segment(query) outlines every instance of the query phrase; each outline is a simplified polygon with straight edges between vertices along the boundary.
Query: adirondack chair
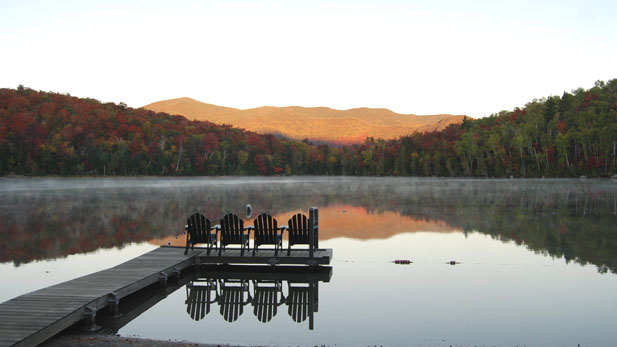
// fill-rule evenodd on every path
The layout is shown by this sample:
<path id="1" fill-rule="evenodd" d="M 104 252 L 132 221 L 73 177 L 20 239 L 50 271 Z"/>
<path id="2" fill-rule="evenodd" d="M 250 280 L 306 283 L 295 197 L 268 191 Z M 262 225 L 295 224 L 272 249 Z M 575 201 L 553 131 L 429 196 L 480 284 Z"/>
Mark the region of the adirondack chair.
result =
<path id="1" fill-rule="evenodd" d="M 253 280 L 253 296 L 252 300 L 253 312 L 258 319 L 260 321 L 264 323 L 269 322 L 277 313 L 277 308 L 285 302 L 282 290 L 282 282 L 278 280 Z M 280 294 L 280 300 L 279 297 L 279 292 Z"/>
<path id="2" fill-rule="evenodd" d="M 196 280 L 186 285 L 187 298 L 185 302 L 187 306 L 187 312 L 193 320 L 198 321 L 210 312 L 210 305 L 216 303 L 218 299 L 217 294 L 217 283 L 215 280 L 207 279 L 205 280 Z"/>
<path id="3" fill-rule="evenodd" d="M 288 257 L 290 254 L 292 245 L 297 244 L 305 244 L 309 245 L 309 253 L 312 258 L 314 249 L 318 248 L 318 229 L 317 222 L 318 216 L 316 208 L 311 208 L 309 212 L 312 218 L 308 218 L 306 215 L 298 213 L 288 220 L 288 224 L 287 228 L 288 232 Z M 311 240 L 311 228 L 313 228 L 313 240 Z"/>
<path id="4" fill-rule="evenodd" d="M 283 227 L 279 228 L 277 220 L 270 215 L 265 213 L 258 216 L 254 221 L 253 230 L 254 228 L 254 234 L 253 257 L 258 249 L 258 245 L 270 244 L 275 246 L 275 257 L 278 254 L 278 250 L 282 248 L 282 236 L 284 228 Z"/>
<path id="5" fill-rule="evenodd" d="M 249 284 L 248 280 L 220 279 L 219 282 L 220 293 L 218 297 L 218 301 L 220 306 L 220 313 L 227 322 L 235 322 L 243 312 L 244 306 L 252 301 L 249 290 Z M 245 298 L 245 292 L 247 297 Z"/>
<path id="6" fill-rule="evenodd" d="M 286 304 L 288 305 L 288 313 L 296 323 L 300 323 L 304 321 L 309 317 L 309 329 L 313 330 L 314 313 L 318 311 L 317 298 L 317 284 L 312 282 L 308 283 L 292 283 L 288 281 L 288 292 L 286 300 Z"/>
<path id="7" fill-rule="evenodd" d="M 250 230 L 244 227 L 244 223 L 243 220 L 233 213 L 229 213 L 223 217 L 220 222 L 220 229 L 221 235 L 220 239 L 219 256 L 226 245 L 233 244 L 241 244 L 241 255 L 244 255 L 244 249 L 249 247 L 249 242 Z"/>
<path id="8" fill-rule="evenodd" d="M 207 254 L 209 255 L 212 245 L 217 246 L 217 233 L 215 228 L 211 224 L 210 220 L 206 218 L 200 213 L 195 213 L 189 217 L 185 228 L 187 231 L 187 235 L 186 248 L 184 254 L 187 254 L 190 245 L 191 249 L 198 243 L 203 243 L 207 244 Z M 211 233 L 212 229 L 216 232 Z"/>

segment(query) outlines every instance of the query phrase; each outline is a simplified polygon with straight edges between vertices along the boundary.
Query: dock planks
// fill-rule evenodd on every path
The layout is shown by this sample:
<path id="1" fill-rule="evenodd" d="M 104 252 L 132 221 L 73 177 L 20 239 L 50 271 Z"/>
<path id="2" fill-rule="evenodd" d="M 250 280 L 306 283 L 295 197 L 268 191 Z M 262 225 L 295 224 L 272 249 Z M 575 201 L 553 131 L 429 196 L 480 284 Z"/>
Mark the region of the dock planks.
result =
<path id="1" fill-rule="evenodd" d="M 313 258 L 309 258 L 309 249 L 293 249 L 288 257 L 286 249 L 279 251 L 275 257 L 275 251 L 271 249 L 259 249 L 254 256 L 252 250 L 248 251 L 245 250 L 242 256 L 239 248 L 227 248 L 222 251 L 220 257 L 218 251 L 212 250 L 209 256 L 205 251 L 196 256 L 201 264 L 239 264 L 294 265 L 329 265 L 332 257 L 332 249 L 318 249 L 314 250 Z"/>
<path id="2" fill-rule="evenodd" d="M 168 276 L 173 275 L 175 268 L 180 270 L 192 265 L 195 257 L 202 250 L 197 250 L 190 252 L 186 255 L 176 249 L 161 247 L 115 267 L 29 293 L 0 304 L 0 346 L 34 346 L 57 334 L 82 319 L 87 309 L 97 311 L 108 305 L 108 297 L 112 293 L 119 299 L 159 281 L 162 273 Z"/>
<path id="3" fill-rule="evenodd" d="M 20 296 L 0 304 L 0 346 L 34 346 L 41 343 L 83 319 L 87 311 L 98 311 L 108 305 L 110 296 L 120 299 L 157 282 L 196 263 L 207 264 L 256 264 L 279 265 L 328 265 L 332 257 L 332 249 L 318 249 L 314 251 L 314 258 L 309 258 L 309 249 L 293 250 L 288 257 L 286 250 L 279 251 L 276 257 L 273 250 L 261 249 L 253 256 L 252 250 L 246 251 L 241 256 L 240 249 L 226 248 L 219 257 L 218 250 L 214 250 L 208 255 L 204 248 L 196 248 L 184 256 L 184 247 L 163 246 L 112 268 L 81 277 Z"/>

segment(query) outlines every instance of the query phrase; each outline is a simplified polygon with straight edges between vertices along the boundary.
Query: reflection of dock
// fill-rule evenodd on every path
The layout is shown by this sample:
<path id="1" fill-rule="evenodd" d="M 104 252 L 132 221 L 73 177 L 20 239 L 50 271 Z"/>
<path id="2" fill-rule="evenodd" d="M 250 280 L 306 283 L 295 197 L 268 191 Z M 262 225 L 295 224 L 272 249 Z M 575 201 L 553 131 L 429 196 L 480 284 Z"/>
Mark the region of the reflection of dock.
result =
<path id="1" fill-rule="evenodd" d="M 262 323 L 270 322 L 273 317 L 277 315 L 279 306 L 285 305 L 289 316 L 298 324 L 308 320 L 310 330 L 314 329 L 314 314 L 318 312 L 319 294 L 319 282 L 329 282 L 332 275 L 332 267 L 324 267 L 311 269 L 306 267 L 213 266 L 202 269 L 186 287 L 186 311 L 194 321 L 199 321 L 210 313 L 212 306 L 217 305 L 222 318 L 231 323 L 235 322 L 244 312 L 244 306 L 252 307 L 253 314 Z"/>
<path id="2" fill-rule="evenodd" d="M 280 264 L 301 264 L 312 265 L 329 264 L 332 254 L 332 250 L 315 250 L 314 259 L 303 258 L 302 250 L 294 250 L 288 257 L 286 252 L 279 252 L 277 257 L 270 255 L 268 249 L 259 250 L 254 258 L 251 254 L 235 255 L 235 250 L 229 248 L 219 257 L 216 251 L 207 256 L 202 249 L 196 248 L 184 256 L 184 249 L 179 247 L 161 247 L 150 252 L 112 268 L 98 272 L 23 295 L 0 304 L 0 346 L 31 346 L 39 344 L 83 319 L 87 319 L 93 323 L 98 310 L 108 307 L 111 312 L 118 310 L 120 300 L 138 291 L 158 282 L 166 285 L 168 276 L 179 276 L 181 271 L 196 264 L 205 263 L 250 263 L 275 265 Z M 319 273 L 319 266 L 312 269 Z"/>
<path id="3" fill-rule="evenodd" d="M 332 267 L 326 267 L 309 268 L 303 267 L 280 267 L 272 268 L 268 266 L 239 266 L 206 266 L 201 268 L 199 274 L 202 277 L 208 277 L 214 279 L 224 279 L 229 278 L 255 280 L 269 280 L 304 281 L 314 281 L 329 282 L 332 276 Z"/>

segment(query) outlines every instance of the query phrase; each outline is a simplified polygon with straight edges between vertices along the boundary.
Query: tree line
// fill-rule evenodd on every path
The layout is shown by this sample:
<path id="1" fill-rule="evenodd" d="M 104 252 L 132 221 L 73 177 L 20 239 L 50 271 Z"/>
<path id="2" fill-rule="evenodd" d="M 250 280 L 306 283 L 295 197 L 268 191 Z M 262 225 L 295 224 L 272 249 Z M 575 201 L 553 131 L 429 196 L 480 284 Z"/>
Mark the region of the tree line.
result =
<path id="1" fill-rule="evenodd" d="M 465 118 L 463 122 L 438 131 L 411 134 L 394 140 L 368 138 L 361 144 L 339 146 L 292 140 L 272 135 L 263 135 L 225 125 L 189 120 L 184 117 L 128 107 L 124 104 L 102 103 L 93 99 L 33 90 L 20 86 L 16 89 L 0 89 L 0 175 L 151 175 L 330 175 L 488 177 L 607 177 L 617 173 L 617 78 L 607 82 L 597 81 L 593 87 L 531 101 L 523 107 L 501 112 L 479 119 Z"/>

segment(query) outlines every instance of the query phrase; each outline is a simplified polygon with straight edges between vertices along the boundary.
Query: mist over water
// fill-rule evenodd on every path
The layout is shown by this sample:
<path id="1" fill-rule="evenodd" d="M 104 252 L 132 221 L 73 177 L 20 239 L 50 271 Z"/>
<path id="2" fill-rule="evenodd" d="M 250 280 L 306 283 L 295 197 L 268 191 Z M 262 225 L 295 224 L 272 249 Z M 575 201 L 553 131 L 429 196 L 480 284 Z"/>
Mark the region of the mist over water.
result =
<path id="1" fill-rule="evenodd" d="M 262 211 L 272 214 L 283 226 L 291 215 L 317 206 L 320 210 L 320 246 L 334 249 L 332 280 L 319 285 L 319 302 L 314 331 L 292 320 L 283 305 L 268 324 L 258 321 L 249 304 L 236 322 L 224 321 L 217 305 L 200 321 L 194 321 L 187 313 L 187 290 L 180 288 L 119 330 L 119 334 L 212 343 L 296 345 L 483 345 L 559 346 L 577 344 L 603 346 L 617 340 L 610 324 L 617 318 L 617 300 L 613 294 L 617 286 L 617 228 L 617 181 L 573 179 L 497 180 L 426 178 L 297 177 L 233 178 L 0 179 L 0 238 L 0 275 L 7 279 L 38 278 L 39 282 L 16 280 L 10 294 L 14 296 L 63 279 L 108 267 L 163 244 L 184 245 L 185 219 L 197 210 L 215 221 L 229 211 L 239 214 L 249 226 Z M 414 263 L 402 266 L 391 263 L 396 259 L 409 259 Z M 246 203 L 253 206 L 252 218 L 245 218 Z M 205 329 L 217 331 L 216 336 L 200 333 Z M 458 265 L 446 264 L 453 259 Z"/>
<path id="2" fill-rule="evenodd" d="M 530 233 L 561 235 L 545 245 L 536 245 L 537 240 L 529 241 L 535 249 L 564 253 L 568 257 L 577 257 L 558 247 L 564 238 L 588 237 L 610 240 L 610 245 L 615 245 L 615 235 L 609 229 L 617 213 L 617 183 L 609 180 L 565 180 L 561 179 L 501 180 L 407 178 L 307 177 L 276 177 L 272 178 L 178 178 L 170 179 L 148 178 L 124 179 L 0 179 L 0 236 L 13 241 L 2 246 L 1 262 L 13 261 L 17 264 L 35 259 L 48 259 L 136 242 L 181 235 L 187 216 L 198 211 L 214 221 L 229 212 L 243 214 L 247 203 L 253 206 L 253 218 L 263 212 L 279 215 L 286 221 L 285 214 L 315 206 L 323 210 L 331 206 L 350 206 L 363 209 L 367 214 L 378 216 L 388 212 L 413 221 L 431 221 L 447 225 L 450 229 L 491 234 L 497 238 L 512 239 L 522 244 Z M 329 220 L 325 219 L 320 237 L 333 238 L 339 236 L 365 238 L 377 237 L 366 231 L 358 233 L 327 227 Z M 390 226 L 393 234 L 406 231 L 402 228 Z M 616 267 L 616 262 L 597 266 Z"/>

